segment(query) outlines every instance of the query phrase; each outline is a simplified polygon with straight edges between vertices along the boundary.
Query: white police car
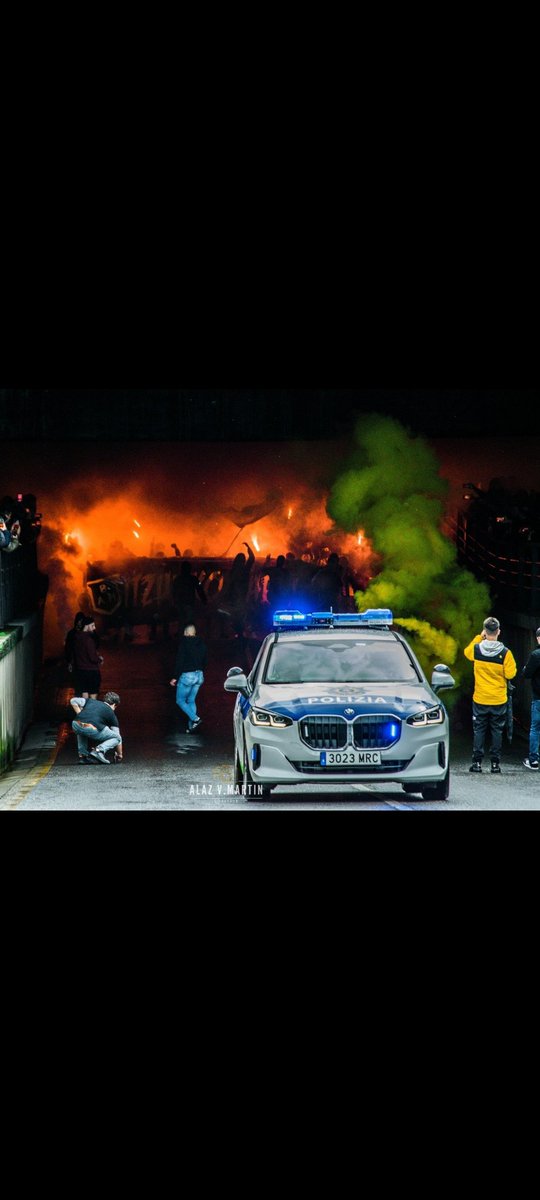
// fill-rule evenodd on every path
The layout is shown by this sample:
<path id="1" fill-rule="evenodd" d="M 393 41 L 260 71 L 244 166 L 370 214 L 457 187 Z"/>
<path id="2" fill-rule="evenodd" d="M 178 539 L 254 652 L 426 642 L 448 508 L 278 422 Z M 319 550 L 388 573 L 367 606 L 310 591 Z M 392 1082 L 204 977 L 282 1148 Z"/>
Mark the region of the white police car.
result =
<path id="1" fill-rule="evenodd" d="M 449 794 L 449 720 L 437 693 L 456 684 L 447 665 L 435 666 L 430 684 L 406 639 L 392 627 L 393 617 L 390 610 L 374 609 L 358 614 L 275 612 L 273 633 L 266 637 L 248 678 L 238 666 L 230 669 L 223 688 L 237 694 L 234 715 L 234 783 L 247 797 L 268 796 L 274 787 L 302 784 L 379 783 L 400 784 L 406 793 L 421 793 L 424 799 L 447 799 Z"/>

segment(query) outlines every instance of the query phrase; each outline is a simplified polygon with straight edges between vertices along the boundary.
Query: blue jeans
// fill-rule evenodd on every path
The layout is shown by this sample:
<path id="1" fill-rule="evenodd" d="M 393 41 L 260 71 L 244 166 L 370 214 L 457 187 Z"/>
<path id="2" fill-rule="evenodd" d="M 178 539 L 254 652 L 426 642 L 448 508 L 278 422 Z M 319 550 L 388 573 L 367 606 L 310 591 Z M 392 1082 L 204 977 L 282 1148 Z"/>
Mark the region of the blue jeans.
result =
<path id="1" fill-rule="evenodd" d="M 540 700 L 534 698 L 531 705 L 531 719 L 529 745 L 529 762 L 539 762 L 540 723 Z"/>
<path id="2" fill-rule="evenodd" d="M 100 734 L 94 729 L 90 729 L 86 724 L 85 726 L 75 719 L 72 723 L 72 728 L 77 736 L 78 753 L 82 755 L 88 754 L 89 750 L 89 742 L 95 742 L 104 753 L 110 749 L 116 748 L 122 740 L 119 729 L 112 727 L 104 727 Z"/>
<path id="3" fill-rule="evenodd" d="M 199 690 L 204 681 L 203 673 L 201 670 L 182 674 L 177 681 L 176 698 L 176 702 L 179 707 L 188 717 L 188 728 L 192 728 L 198 717 L 195 701 Z"/>

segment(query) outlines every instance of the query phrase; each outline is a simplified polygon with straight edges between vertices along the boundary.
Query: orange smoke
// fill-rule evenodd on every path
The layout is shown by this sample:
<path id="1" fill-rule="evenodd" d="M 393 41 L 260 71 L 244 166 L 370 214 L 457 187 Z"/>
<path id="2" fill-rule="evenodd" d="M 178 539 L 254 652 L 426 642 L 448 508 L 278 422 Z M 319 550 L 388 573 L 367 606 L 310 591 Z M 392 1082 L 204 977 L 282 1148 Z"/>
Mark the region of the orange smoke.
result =
<path id="1" fill-rule="evenodd" d="M 40 568 L 50 576 L 46 629 L 46 653 L 59 653 L 77 610 L 90 611 L 90 596 L 85 584 L 90 563 L 94 574 L 119 572 L 126 560 L 150 557 L 175 558 L 174 543 L 185 556 L 222 558 L 230 546 L 229 559 L 246 550 L 242 543 L 247 542 L 261 560 L 292 552 L 298 557 L 306 554 L 314 564 L 321 564 L 332 550 L 347 558 L 349 571 L 364 582 L 372 571 L 374 559 L 370 541 L 362 534 L 346 534 L 334 527 L 326 511 L 327 489 L 293 464 L 279 464 L 279 475 L 269 463 L 264 479 L 274 476 L 288 499 L 279 499 L 273 511 L 240 529 L 224 511 L 232 505 L 240 509 L 258 504 L 265 489 L 260 470 L 247 474 L 244 447 L 239 447 L 237 470 L 231 452 L 220 475 L 208 472 L 197 491 L 186 477 L 186 462 L 174 470 L 168 465 L 167 486 L 154 487 L 155 467 L 147 466 L 143 480 L 134 469 L 130 485 L 113 471 L 108 478 L 86 478 L 84 500 L 78 506 L 72 499 L 72 490 L 51 488 L 41 501 L 44 531 L 48 526 L 52 539 L 40 538 Z"/>

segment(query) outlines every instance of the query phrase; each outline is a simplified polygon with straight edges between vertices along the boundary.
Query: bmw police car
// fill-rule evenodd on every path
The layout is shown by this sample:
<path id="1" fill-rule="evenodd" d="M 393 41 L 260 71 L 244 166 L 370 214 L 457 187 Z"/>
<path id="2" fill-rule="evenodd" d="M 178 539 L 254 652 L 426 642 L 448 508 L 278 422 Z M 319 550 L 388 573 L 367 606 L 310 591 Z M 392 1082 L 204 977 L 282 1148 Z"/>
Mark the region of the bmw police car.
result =
<path id="1" fill-rule="evenodd" d="M 446 664 L 436 666 L 430 684 L 405 637 L 392 628 L 393 616 L 389 609 L 373 609 L 357 614 L 275 612 L 273 633 L 266 637 L 248 678 L 239 667 L 232 667 L 224 684 L 225 691 L 237 694 L 234 710 L 234 783 L 248 797 L 268 796 L 274 787 L 303 784 L 378 783 L 400 784 L 406 793 L 420 793 L 424 799 L 446 799 L 449 794 L 449 717 L 437 693 L 456 684 Z"/>

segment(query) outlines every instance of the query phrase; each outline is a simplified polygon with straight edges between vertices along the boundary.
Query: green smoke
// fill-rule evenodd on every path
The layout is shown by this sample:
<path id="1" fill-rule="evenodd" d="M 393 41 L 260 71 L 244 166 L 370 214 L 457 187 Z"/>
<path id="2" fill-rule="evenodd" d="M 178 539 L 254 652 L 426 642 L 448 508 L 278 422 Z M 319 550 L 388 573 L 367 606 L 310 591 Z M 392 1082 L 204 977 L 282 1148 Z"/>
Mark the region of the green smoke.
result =
<path id="1" fill-rule="evenodd" d="M 328 513 L 340 527 L 351 533 L 364 529 L 383 565 L 365 592 L 356 593 L 357 608 L 391 607 L 396 623 L 405 626 L 428 678 L 435 663 L 446 660 L 458 682 L 469 674 L 462 649 L 482 627 L 483 620 L 490 613 L 491 603 L 487 587 L 458 565 L 456 547 L 440 530 L 448 484 L 440 477 L 438 461 L 424 438 L 411 436 L 399 422 L 393 418 L 372 414 L 358 419 L 354 434 L 355 447 L 345 469 L 334 482 L 327 505 Z"/>

